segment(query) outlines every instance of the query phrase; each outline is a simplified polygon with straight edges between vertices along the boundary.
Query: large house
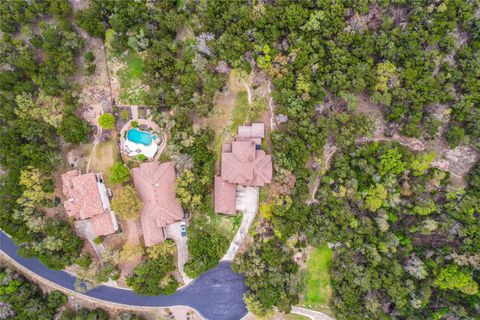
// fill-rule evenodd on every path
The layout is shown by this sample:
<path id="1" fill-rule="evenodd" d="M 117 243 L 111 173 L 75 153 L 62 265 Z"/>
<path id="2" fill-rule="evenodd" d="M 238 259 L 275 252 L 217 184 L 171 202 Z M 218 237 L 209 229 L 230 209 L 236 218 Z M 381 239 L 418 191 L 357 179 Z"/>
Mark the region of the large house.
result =
<path id="1" fill-rule="evenodd" d="M 138 168 L 132 169 L 134 183 L 140 198 L 143 202 L 143 206 L 140 219 L 143 232 L 145 246 L 150 247 L 156 244 L 162 243 L 165 239 L 163 228 L 168 225 L 181 220 L 184 218 L 183 211 L 176 197 L 175 186 L 176 177 L 173 162 L 161 163 L 155 161 L 141 164 Z"/>
<path id="2" fill-rule="evenodd" d="M 118 224 L 115 216 L 110 207 L 109 196 L 101 174 L 92 173 L 82 174 L 77 170 L 73 170 L 62 174 L 63 192 L 67 199 L 64 203 L 64 206 L 68 216 L 76 219 L 75 226 L 78 233 L 88 238 L 108 235 L 118 231 Z"/>
<path id="3" fill-rule="evenodd" d="M 261 148 L 261 139 L 264 138 L 264 123 L 254 123 L 250 126 L 239 126 L 236 140 L 231 143 L 222 145 L 221 175 L 215 178 L 214 208 L 216 213 L 232 214 L 236 214 L 236 192 L 237 186 L 241 186 L 260 187 L 271 182 L 273 170 L 271 155 L 266 155 Z"/>

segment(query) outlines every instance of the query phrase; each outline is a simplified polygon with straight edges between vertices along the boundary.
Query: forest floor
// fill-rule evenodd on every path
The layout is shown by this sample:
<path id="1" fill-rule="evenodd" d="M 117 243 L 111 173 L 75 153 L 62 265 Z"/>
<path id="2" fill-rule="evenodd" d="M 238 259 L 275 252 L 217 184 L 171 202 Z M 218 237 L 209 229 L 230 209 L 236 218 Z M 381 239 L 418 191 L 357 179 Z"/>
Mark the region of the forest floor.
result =
<path id="1" fill-rule="evenodd" d="M 436 110 L 437 116 L 441 119 L 444 124 L 438 131 L 437 135 L 432 139 L 413 138 L 404 136 L 396 132 L 391 136 L 385 136 L 386 126 L 383 114 L 380 107 L 370 102 L 366 96 L 359 96 L 359 103 L 356 112 L 365 114 L 373 120 L 374 124 L 374 130 L 373 137 L 358 138 L 357 143 L 361 143 L 375 141 L 391 141 L 396 142 L 414 151 L 435 152 L 436 157 L 431 166 L 450 172 L 454 184 L 462 186 L 466 184 L 464 177 L 469 171 L 480 157 L 480 154 L 473 148 L 469 146 L 460 146 L 453 149 L 449 147 L 443 136 L 446 127 L 448 116 L 448 111 L 442 106 L 436 106 Z"/>

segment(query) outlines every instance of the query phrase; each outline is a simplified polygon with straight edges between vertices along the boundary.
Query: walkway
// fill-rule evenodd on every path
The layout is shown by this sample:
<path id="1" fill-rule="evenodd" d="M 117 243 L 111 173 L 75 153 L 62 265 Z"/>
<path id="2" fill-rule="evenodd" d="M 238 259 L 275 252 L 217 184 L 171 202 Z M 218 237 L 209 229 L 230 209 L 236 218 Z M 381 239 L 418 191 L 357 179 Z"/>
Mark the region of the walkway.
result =
<path id="1" fill-rule="evenodd" d="M 227 252 L 221 261 L 233 261 L 236 253 L 246 237 L 256 215 L 258 211 L 259 195 L 259 187 L 237 187 L 237 203 L 236 207 L 238 211 L 243 211 L 243 215 L 242 220 L 240 227 L 231 243 L 229 248 Z"/>
<path id="2" fill-rule="evenodd" d="M 299 314 L 307 317 L 311 319 L 312 320 L 334 320 L 333 318 L 323 313 L 316 311 L 299 307 L 292 307 L 292 309 L 291 313 Z"/>
<path id="3" fill-rule="evenodd" d="M 102 285 L 83 294 L 74 293 L 110 306 L 117 305 L 124 307 L 129 306 L 133 309 L 146 307 L 150 308 L 180 306 L 181 305 L 189 307 L 195 310 L 205 318 L 211 320 L 239 320 L 248 312 L 242 298 L 247 289 L 244 284 L 244 277 L 234 273 L 230 267 L 230 263 L 222 262 L 215 268 L 203 274 L 191 284 L 179 290 L 175 294 L 168 296 L 141 296 L 131 291 Z M 0 250 L 22 266 L 42 278 L 61 287 L 70 294 L 74 289 L 75 277 L 64 271 L 50 270 L 35 258 L 24 258 L 17 254 L 18 246 L 4 233 L 0 231 Z"/>

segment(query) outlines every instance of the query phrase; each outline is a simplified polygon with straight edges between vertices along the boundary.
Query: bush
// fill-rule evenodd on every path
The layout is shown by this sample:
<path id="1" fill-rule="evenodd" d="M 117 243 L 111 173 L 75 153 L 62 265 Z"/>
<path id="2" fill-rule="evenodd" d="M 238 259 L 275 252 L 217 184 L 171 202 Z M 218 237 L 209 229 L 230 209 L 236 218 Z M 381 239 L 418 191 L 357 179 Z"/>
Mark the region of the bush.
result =
<path id="1" fill-rule="evenodd" d="M 132 120 L 134 121 L 130 121 L 132 122 L 130 123 L 133 128 L 137 128 L 139 124 L 138 121 Z"/>
<path id="2" fill-rule="evenodd" d="M 92 51 L 88 51 L 85 55 L 85 59 L 89 62 L 93 62 L 95 60 L 95 56 L 93 52 Z"/>
<path id="3" fill-rule="evenodd" d="M 216 266 L 221 258 L 226 252 L 230 243 L 227 238 L 218 232 L 207 232 L 206 230 L 198 228 L 198 223 L 193 223 L 189 230 L 190 231 L 188 241 L 187 240 L 189 255 L 189 259 L 185 265 L 185 272 L 189 277 L 196 278 L 202 273 Z"/>
<path id="4" fill-rule="evenodd" d="M 89 63 L 86 68 L 86 74 L 89 76 L 93 75 L 95 73 L 96 69 L 96 65 L 92 63 Z"/>
<path id="5" fill-rule="evenodd" d="M 115 119 L 113 115 L 110 113 L 103 113 L 99 118 L 98 122 L 101 127 L 105 129 L 110 129 L 114 128 L 115 123 Z"/>
<path id="6" fill-rule="evenodd" d="M 144 262 L 135 268 L 134 272 L 127 277 L 126 280 L 127 284 L 132 288 L 134 292 L 145 295 L 158 295 L 162 293 L 167 294 L 173 293 L 178 285 L 176 281 L 169 273 L 175 270 L 175 266 L 173 256 L 163 256 L 157 259 L 151 259 Z"/>
<path id="7" fill-rule="evenodd" d="M 100 245 L 103 241 L 103 237 L 101 236 L 99 236 L 95 238 L 94 241 L 95 244 Z"/>
<path id="8" fill-rule="evenodd" d="M 91 265 L 92 261 L 90 253 L 86 252 L 84 252 L 76 259 L 75 263 L 81 267 L 83 268 L 87 268 Z"/>
<path id="9" fill-rule="evenodd" d="M 449 129 L 446 134 L 446 139 L 448 143 L 451 148 L 454 148 L 461 144 L 465 138 L 465 130 L 461 127 L 457 125 L 452 125 Z"/>
<path id="10" fill-rule="evenodd" d="M 137 156 L 137 160 L 141 162 L 147 161 L 148 160 L 148 156 L 147 158 L 144 154 L 140 154 L 138 155 Z"/>
<path id="11" fill-rule="evenodd" d="M 129 112 L 126 110 L 122 110 L 121 112 L 121 116 L 124 121 L 126 121 L 129 117 Z"/>
<path id="12" fill-rule="evenodd" d="M 164 279 L 162 280 L 161 287 L 161 293 L 165 295 L 170 295 L 176 292 L 177 288 L 178 288 L 179 284 L 175 278 L 171 275 L 169 275 Z"/>
<path id="13" fill-rule="evenodd" d="M 127 166 L 126 166 L 121 162 L 119 161 L 115 163 L 110 167 L 109 174 L 109 181 L 114 184 L 117 184 L 125 182 L 129 180 L 130 180 L 131 176 L 130 172 Z"/>
<path id="14" fill-rule="evenodd" d="M 143 204 L 139 198 L 136 190 L 132 186 L 128 185 L 125 188 L 118 190 L 112 201 L 112 208 L 115 213 L 120 217 L 124 219 L 136 219 L 139 217 L 141 209 Z"/>
<path id="15" fill-rule="evenodd" d="M 64 137 L 65 141 L 76 144 L 79 143 L 84 143 L 88 141 L 88 138 L 91 131 L 91 128 L 89 124 L 72 113 L 68 113 L 63 116 L 62 121 L 58 129 L 59 134 Z"/>

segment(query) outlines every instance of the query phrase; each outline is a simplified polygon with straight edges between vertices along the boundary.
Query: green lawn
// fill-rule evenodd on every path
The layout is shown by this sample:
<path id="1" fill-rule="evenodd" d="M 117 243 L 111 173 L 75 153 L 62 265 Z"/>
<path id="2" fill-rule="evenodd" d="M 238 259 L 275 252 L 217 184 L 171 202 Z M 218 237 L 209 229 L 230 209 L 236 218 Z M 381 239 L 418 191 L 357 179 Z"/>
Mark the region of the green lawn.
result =
<path id="1" fill-rule="evenodd" d="M 235 135 L 237 131 L 238 126 L 243 125 L 247 118 L 249 111 L 250 107 L 248 103 L 248 99 L 247 92 L 245 91 L 240 91 L 237 96 L 236 99 L 235 104 L 232 111 L 232 121 L 231 132 Z"/>
<path id="2" fill-rule="evenodd" d="M 307 264 L 307 269 L 303 275 L 303 280 L 305 284 L 303 303 L 306 307 L 314 309 L 323 309 L 328 306 L 332 291 L 330 284 L 329 264 L 332 258 L 332 250 L 326 245 L 319 248 L 315 248 L 308 257 Z"/>
<path id="3" fill-rule="evenodd" d="M 106 180 L 108 177 L 109 168 L 119 159 L 119 154 L 117 146 L 116 139 L 112 139 L 107 141 L 98 143 L 94 151 L 93 157 L 91 162 L 90 171 L 101 172 Z"/>
<path id="4" fill-rule="evenodd" d="M 210 208 L 208 211 L 208 219 L 206 219 L 207 223 L 209 224 L 211 229 L 216 230 L 227 238 L 230 243 L 233 239 L 240 226 L 242 218 L 241 214 L 231 216 L 219 214 L 215 214 L 213 208 L 212 198 L 210 197 L 206 200 L 211 203 Z"/>
<path id="5" fill-rule="evenodd" d="M 127 56 L 123 58 L 126 64 L 126 67 L 118 71 L 117 76 L 119 77 L 120 85 L 120 98 L 121 102 L 128 104 L 141 105 L 145 105 L 145 99 L 147 94 L 144 86 L 142 80 L 144 69 L 144 61 L 142 57 L 136 52 L 134 50 L 130 50 Z"/>

